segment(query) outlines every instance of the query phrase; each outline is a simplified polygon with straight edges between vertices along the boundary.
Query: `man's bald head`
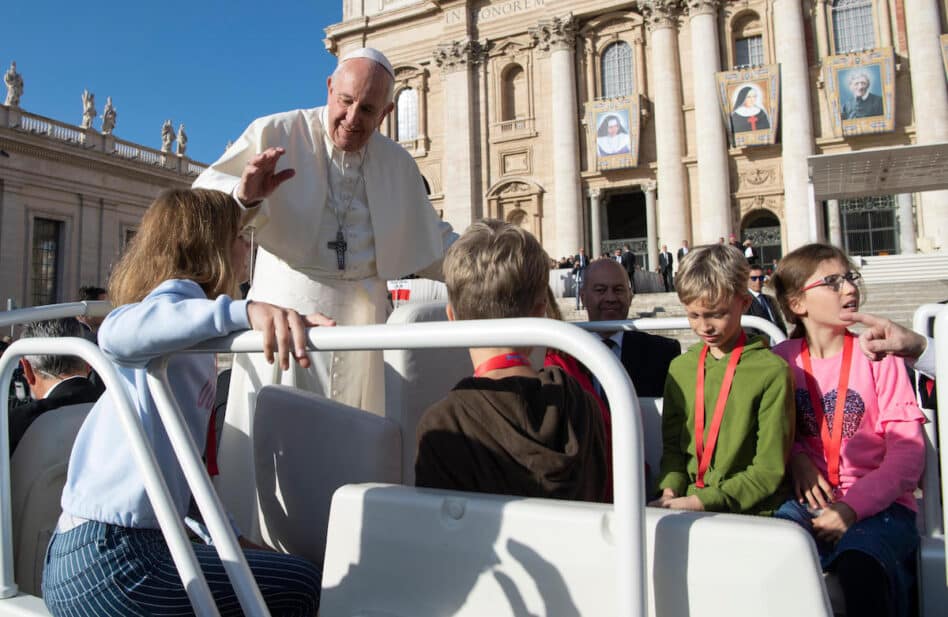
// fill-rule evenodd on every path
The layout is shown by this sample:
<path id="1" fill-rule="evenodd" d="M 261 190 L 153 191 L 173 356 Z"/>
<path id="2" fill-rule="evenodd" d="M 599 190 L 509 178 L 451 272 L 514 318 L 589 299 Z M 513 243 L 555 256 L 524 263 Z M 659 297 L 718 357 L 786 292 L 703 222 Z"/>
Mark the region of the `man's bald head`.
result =
<path id="1" fill-rule="evenodd" d="M 327 130 L 333 143 L 344 151 L 358 151 L 365 146 L 384 118 L 393 108 L 392 98 L 394 79 L 385 67 L 374 60 L 364 57 L 355 57 L 340 63 L 327 81 L 328 97 Z"/>
<path id="2" fill-rule="evenodd" d="M 598 259 L 589 264 L 584 273 L 582 293 L 583 300 L 588 312 L 589 321 L 610 321 L 627 319 L 632 297 L 628 274 L 620 263 L 611 259 Z"/>

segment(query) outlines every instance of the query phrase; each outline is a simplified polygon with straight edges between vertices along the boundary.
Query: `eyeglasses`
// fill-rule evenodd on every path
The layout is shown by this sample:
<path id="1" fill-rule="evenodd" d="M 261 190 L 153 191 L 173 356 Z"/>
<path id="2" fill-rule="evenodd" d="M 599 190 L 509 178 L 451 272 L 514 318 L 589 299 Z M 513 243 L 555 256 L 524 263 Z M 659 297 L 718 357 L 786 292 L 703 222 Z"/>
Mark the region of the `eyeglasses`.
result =
<path id="1" fill-rule="evenodd" d="M 762 282 L 766 280 L 766 276 L 764 275 L 760 275 L 758 276 L 751 276 L 749 277 L 751 281 L 760 282 Z"/>
<path id="2" fill-rule="evenodd" d="M 844 281 L 856 286 L 861 277 L 860 273 L 855 271 L 850 271 L 844 274 L 832 274 L 805 286 L 801 291 L 805 292 L 810 289 L 821 286 L 825 286 L 829 287 L 835 292 L 839 291 Z"/>

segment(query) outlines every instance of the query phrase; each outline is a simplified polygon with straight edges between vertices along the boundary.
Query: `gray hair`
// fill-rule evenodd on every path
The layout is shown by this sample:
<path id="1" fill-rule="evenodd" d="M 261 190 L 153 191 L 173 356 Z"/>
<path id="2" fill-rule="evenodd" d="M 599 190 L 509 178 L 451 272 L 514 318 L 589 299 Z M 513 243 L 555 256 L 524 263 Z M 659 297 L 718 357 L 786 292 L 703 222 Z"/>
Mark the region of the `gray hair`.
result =
<path id="1" fill-rule="evenodd" d="M 53 320 L 32 322 L 25 325 L 22 333 L 21 338 L 40 338 L 83 337 L 83 325 L 73 317 Z M 24 357 L 30 363 L 34 371 L 40 371 L 55 377 L 84 373 L 87 369 L 86 363 L 80 357 L 61 355 L 29 355 Z"/>
<path id="2" fill-rule="evenodd" d="M 387 81 L 385 104 L 393 102 L 395 81 L 394 76 L 387 71 L 384 66 L 367 57 L 367 59 L 374 63 L 374 78 L 378 78 L 378 74 L 381 73 Z M 347 61 L 345 61 L 338 63 L 331 76 L 332 81 L 335 82 L 338 77 Z"/>
<path id="3" fill-rule="evenodd" d="M 855 81 L 860 78 L 866 81 L 868 86 L 872 84 L 872 80 L 870 75 L 868 71 L 863 69 L 853 69 L 848 73 L 847 78 L 847 86 L 851 85 Z"/>

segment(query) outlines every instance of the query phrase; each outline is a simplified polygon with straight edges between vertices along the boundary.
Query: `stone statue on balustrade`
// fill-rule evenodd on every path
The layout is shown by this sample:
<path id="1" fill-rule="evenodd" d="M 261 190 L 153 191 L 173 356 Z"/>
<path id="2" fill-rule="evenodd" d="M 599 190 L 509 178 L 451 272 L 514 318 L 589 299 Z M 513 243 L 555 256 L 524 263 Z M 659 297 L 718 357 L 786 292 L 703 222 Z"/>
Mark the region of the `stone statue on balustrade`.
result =
<path id="1" fill-rule="evenodd" d="M 185 155 L 188 138 L 185 132 L 185 128 L 183 123 L 179 125 L 177 133 L 177 156 L 183 156 Z"/>
<path id="2" fill-rule="evenodd" d="M 114 129 L 116 121 L 117 113 L 112 103 L 111 97 L 107 97 L 107 101 L 103 112 L 101 132 L 104 134 L 111 134 Z"/>
<path id="3" fill-rule="evenodd" d="M 89 129 L 93 127 L 93 122 L 97 115 L 97 111 L 95 107 L 95 95 L 86 89 L 84 89 L 82 96 L 83 110 L 82 121 L 80 126 L 84 129 Z"/>
<path id="4" fill-rule="evenodd" d="M 23 91 L 23 81 L 22 77 L 16 70 L 16 64 L 14 60 L 5 74 L 4 81 L 7 87 L 7 93 L 5 101 L 5 105 L 12 107 L 18 107 Z"/>
<path id="5" fill-rule="evenodd" d="M 162 141 L 161 152 L 166 153 L 170 153 L 172 144 L 175 140 L 175 135 L 171 120 L 166 120 L 162 127 Z"/>

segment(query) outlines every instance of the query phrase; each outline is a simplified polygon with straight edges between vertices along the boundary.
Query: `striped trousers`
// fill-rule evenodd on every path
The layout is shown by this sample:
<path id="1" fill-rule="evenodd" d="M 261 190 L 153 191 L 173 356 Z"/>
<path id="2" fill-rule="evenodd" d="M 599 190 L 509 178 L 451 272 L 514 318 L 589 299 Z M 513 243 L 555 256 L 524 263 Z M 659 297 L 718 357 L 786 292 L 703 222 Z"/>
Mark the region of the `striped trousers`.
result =
<path id="1" fill-rule="evenodd" d="M 162 534 L 157 530 L 128 528 L 92 521 L 63 533 L 55 534 L 47 551 L 42 588 L 45 604 L 54 617 L 146 616 L 193 616 L 193 610 Z M 260 550 L 245 550 L 246 558 L 264 599 L 273 617 L 316 616 L 322 575 L 313 564 L 299 557 Z M 244 615 L 214 546 L 193 544 L 196 556 L 222 617 Z"/>

